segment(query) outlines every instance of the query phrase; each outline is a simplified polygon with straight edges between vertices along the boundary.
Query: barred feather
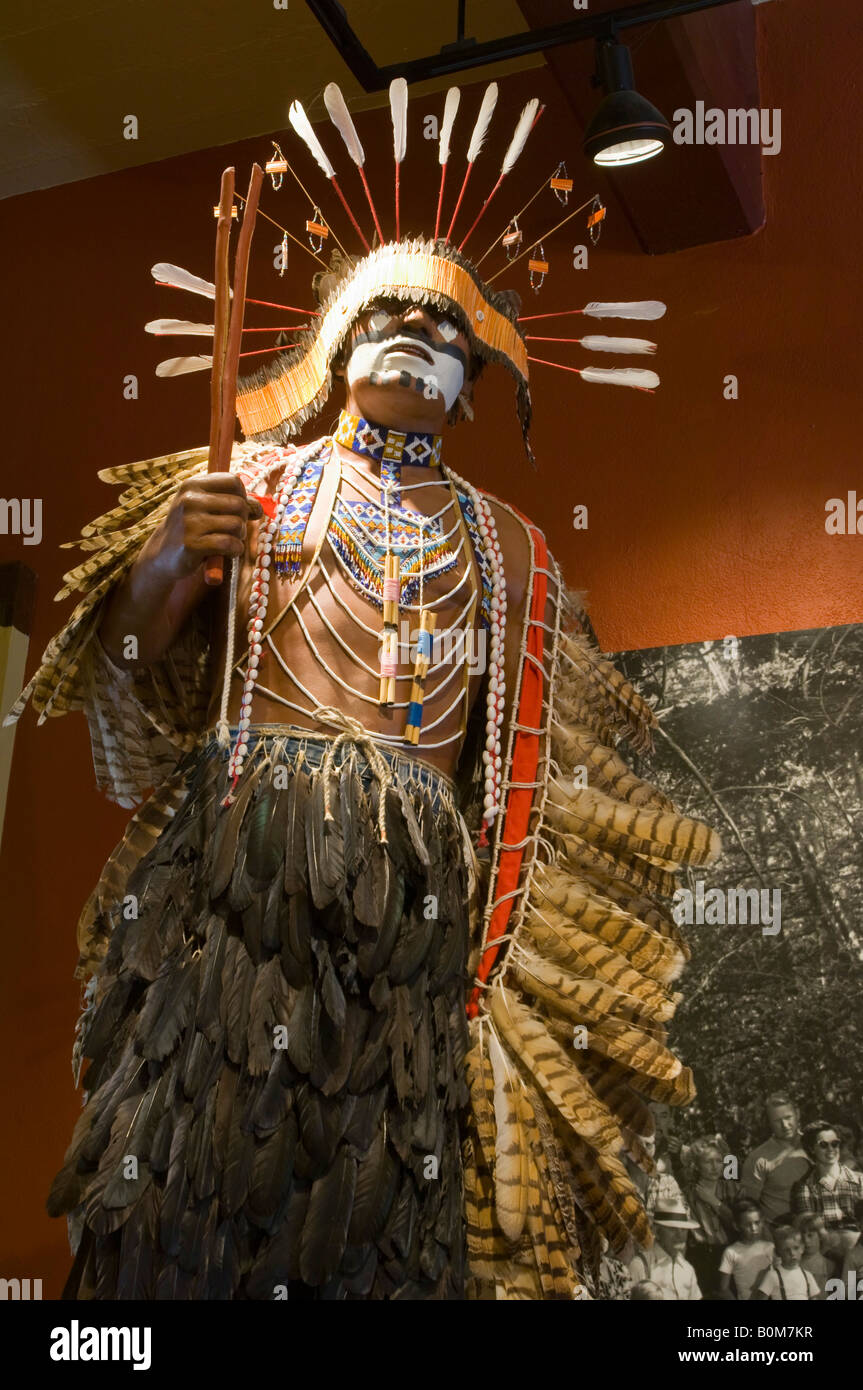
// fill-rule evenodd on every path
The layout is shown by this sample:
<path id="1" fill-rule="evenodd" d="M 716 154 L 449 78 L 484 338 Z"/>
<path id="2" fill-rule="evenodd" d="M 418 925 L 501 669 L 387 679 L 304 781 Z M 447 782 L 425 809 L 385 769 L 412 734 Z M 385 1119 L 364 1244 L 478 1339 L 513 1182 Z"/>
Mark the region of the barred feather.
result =
<path id="1" fill-rule="evenodd" d="M 507 1044 L 532 1074 L 544 1095 L 566 1121 L 595 1148 L 614 1148 L 620 1144 L 617 1129 L 607 1108 L 598 1101 L 578 1070 L 577 1065 L 551 1037 L 541 1020 L 533 1015 L 510 994 L 497 987 L 490 992 L 492 1017 Z"/>
<path id="2" fill-rule="evenodd" d="M 645 1003 L 659 1021 L 666 1021 L 673 1016 L 675 1001 L 656 981 L 634 968 L 628 959 L 575 926 L 565 931 L 554 925 L 549 916 L 534 909 L 527 914 L 525 926 L 542 955 L 573 974 L 591 979 L 600 978 L 612 987 Z"/>
<path id="3" fill-rule="evenodd" d="M 494 1113 L 496 1130 L 495 1147 L 495 1196 L 496 1216 L 502 1231 L 511 1242 L 516 1242 L 523 1233 L 527 1210 L 528 1186 L 528 1152 L 519 1112 L 518 1091 L 520 1083 L 514 1067 L 508 1063 L 501 1046 L 493 1030 L 489 1029 L 488 1046 L 494 1080 Z"/>
<path id="4" fill-rule="evenodd" d="M 685 958 L 676 935 L 668 937 L 558 869 L 547 867 L 536 873 L 530 899 L 564 942 L 568 942 L 571 924 L 594 937 L 627 959 L 636 971 L 666 984 L 680 974 Z"/>
<path id="5" fill-rule="evenodd" d="M 563 723 L 553 726 L 551 740 L 553 753 L 564 773 L 568 768 L 586 767 L 588 782 L 607 794 L 636 806 L 652 806 L 658 809 L 673 810 L 673 803 L 654 787 L 634 774 L 620 756 L 585 725 L 577 723 Z"/>
<path id="6" fill-rule="evenodd" d="M 700 865 L 712 862 L 719 855 L 720 843 L 717 834 L 702 822 L 669 812 L 645 810 L 630 806 L 591 788 L 577 788 L 570 792 L 551 778 L 549 820 L 565 832 L 575 834 L 600 847 L 636 854 L 673 869 L 683 864 Z"/>

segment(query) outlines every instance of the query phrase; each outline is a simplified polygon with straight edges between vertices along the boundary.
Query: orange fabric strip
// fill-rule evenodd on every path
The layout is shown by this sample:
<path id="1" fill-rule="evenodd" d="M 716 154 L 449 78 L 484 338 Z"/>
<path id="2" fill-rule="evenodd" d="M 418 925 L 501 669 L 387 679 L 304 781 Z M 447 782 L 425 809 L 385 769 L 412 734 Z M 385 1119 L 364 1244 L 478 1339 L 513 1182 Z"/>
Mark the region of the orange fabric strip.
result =
<path id="1" fill-rule="evenodd" d="M 547 580 L 548 554 L 544 536 L 527 521 L 531 543 L 534 578 L 526 651 L 534 660 L 524 659 L 521 686 L 516 698 L 516 722 L 526 728 L 540 728 L 542 720 L 543 685 L 542 664 L 544 639 L 543 628 L 535 625 L 544 621 L 547 596 Z M 524 858 L 524 848 L 501 851 L 496 881 L 492 890 L 496 898 L 502 898 L 491 917 L 486 944 L 477 973 L 480 981 L 486 984 L 501 947 L 495 944 L 506 932 L 515 901 L 515 897 L 504 897 L 517 888 Z M 512 788 L 507 797 L 502 837 L 503 843 L 518 844 L 527 836 L 535 790 L 528 786 Z M 540 755 L 541 735 L 529 734 L 520 730 L 515 734 L 510 780 L 514 783 L 532 783 L 536 781 Z M 477 985 L 471 993 L 467 1009 L 468 1018 L 476 1017 L 481 990 Z"/>

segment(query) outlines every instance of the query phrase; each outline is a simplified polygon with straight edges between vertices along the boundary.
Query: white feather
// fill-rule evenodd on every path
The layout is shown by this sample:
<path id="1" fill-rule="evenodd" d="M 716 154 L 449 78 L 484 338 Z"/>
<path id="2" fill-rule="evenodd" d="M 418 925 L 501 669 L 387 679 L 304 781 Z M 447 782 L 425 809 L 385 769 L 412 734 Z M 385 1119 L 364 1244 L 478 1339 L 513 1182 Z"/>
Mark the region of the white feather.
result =
<path id="1" fill-rule="evenodd" d="M 394 149 L 394 155 L 396 163 L 400 163 L 404 160 L 406 151 L 407 123 L 408 88 L 404 78 L 396 78 L 391 82 L 389 90 L 393 129 Z"/>
<path id="2" fill-rule="evenodd" d="M 145 331 L 151 334 L 160 335 L 176 334 L 208 336 L 214 336 L 214 324 L 195 323 L 173 319 L 159 319 L 148 322 L 145 326 Z"/>
<path id="3" fill-rule="evenodd" d="M 336 83 L 329 83 L 324 92 L 324 101 L 332 122 L 340 133 L 352 160 L 359 167 L 363 166 L 365 158 L 364 151 L 355 127 L 340 89 Z"/>
<path id="4" fill-rule="evenodd" d="M 623 354 L 652 354 L 656 352 L 658 346 L 651 341 L 638 338 L 616 337 L 597 335 L 589 335 L 581 338 L 581 345 L 589 351 L 612 352 Z"/>
<path id="5" fill-rule="evenodd" d="M 588 304 L 582 312 L 587 315 L 599 318 L 610 317 L 629 319 L 655 320 L 663 317 L 666 311 L 666 305 L 659 301 L 648 300 L 637 302 L 593 302 Z"/>
<path id="6" fill-rule="evenodd" d="M 611 384 L 648 390 L 652 390 L 658 387 L 661 381 L 657 374 L 651 371 L 640 369 L 610 369 L 589 366 L 581 370 L 581 376 L 584 381 L 600 384 Z"/>
<path id="7" fill-rule="evenodd" d="M 508 174 L 515 164 L 523 150 L 534 121 L 539 105 L 539 100 L 535 98 L 527 103 L 520 116 L 513 136 L 504 158 L 501 170 L 502 176 Z"/>
<path id="8" fill-rule="evenodd" d="M 472 165 L 476 160 L 481 150 L 485 140 L 498 97 L 498 88 L 497 83 L 491 82 L 484 95 L 468 148 L 467 162 Z"/>
<path id="9" fill-rule="evenodd" d="M 312 155 L 328 179 L 335 177 L 335 171 L 313 129 L 304 109 L 299 101 L 293 101 L 289 111 L 289 121 L 297 135 L 303 140 Z"/>
<path id="10" fill-rule="evenodd" d="M 155 370 L 157 377 L 171 377 L 211 368 L 213 364 L 213 356 L 195 356 L 179 357 L 168 359 L 158 364 Z"/>
<path id="11" fill-rule="evenodd" d="M 157 263 L 151 267 L 151 273 L 154 279 L 159 283 L 202 295 L 211 299 L 215 299 L 215 288 L 214 284 L 192 274 L 181 267 L 167 263 Z"/>
<path id="12" fill-rule="evenodd" d="M 446 98 L 443 117 L 440 129 L 439 146 L 439 162 L 442 166 L 447 164 L 449 157 L 451 136 L 460 100 L 460 87 L 452 87 L 448 90 Z"/>

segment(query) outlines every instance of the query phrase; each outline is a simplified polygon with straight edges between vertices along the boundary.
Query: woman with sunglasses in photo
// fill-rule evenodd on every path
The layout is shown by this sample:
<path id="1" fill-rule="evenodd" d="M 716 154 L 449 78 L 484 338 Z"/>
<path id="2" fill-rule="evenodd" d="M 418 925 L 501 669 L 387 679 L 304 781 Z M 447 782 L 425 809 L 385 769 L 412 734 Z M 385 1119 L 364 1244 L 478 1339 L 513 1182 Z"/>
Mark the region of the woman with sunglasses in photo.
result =
<path id="1" fill-rule="evenodd" d="M 823 1120 L 818 1120 L 805 1127 L 802 1134 L 802 1145 L 812 1164 L 808 1173 L 793 1186 L 791 1194 L 791 1208 L 795 1216 L 812 1213 L 823 1217 L 827 1234 L 838 1233 L 844 1223 L 854 1218 L 856 1205 L 863 1197 L 863 1175 L 840 1162 L 841 1141 L 836 1129 Z M 838 1234 L 832 1237 L 838 1241 Z"/>

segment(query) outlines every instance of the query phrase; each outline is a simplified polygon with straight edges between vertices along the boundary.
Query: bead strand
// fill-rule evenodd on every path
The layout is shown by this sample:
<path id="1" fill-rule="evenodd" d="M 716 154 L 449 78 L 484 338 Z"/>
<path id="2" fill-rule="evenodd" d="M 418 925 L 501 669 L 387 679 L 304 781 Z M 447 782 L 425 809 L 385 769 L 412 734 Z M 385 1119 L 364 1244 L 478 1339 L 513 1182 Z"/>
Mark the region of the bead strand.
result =
<path id="1" fill-rule="evenodd" d="M 231 780 L 231 792 L 222 804 L 230 804 L 233 790 L 241 774 L 248 749 L 253 694 L 258 675 L 263 648 L 261 638 L 267 611 L 273 547 L 287 503 L 306 464 L 318 449 L 326 446 L 330 442 L 325 440 L 323 446 L 316 445 L 313 451 L 297 452 L 286 466 L 275 495 L 273 515 L 264 519 L 258 533 L 258 548 L 254 566 L 249 600 L 247 629 L 248 639 L 246 670 L 238 720 L 237 735 L 229 757 L 228 769 Z"/>
<path id="2" fill-rule="evenodd" d="M 474 508 L 480 537 L 488 559 L 492 575 L 491 617 L 489 640 L 488 688 L 486 698 L 485 742 L 483 751 L 484 783 L 482 824 L 479 840 L 480 847 L 487 845 L 489 832 L 500 810 L 500 794 L 502 774 L 501 733 L 506 703 L 505 646 L 507 600 L 503 559 L 494 519 L 489 504 L 471 485 L 447 469 L 451 480 L 469 496 Z"/>

